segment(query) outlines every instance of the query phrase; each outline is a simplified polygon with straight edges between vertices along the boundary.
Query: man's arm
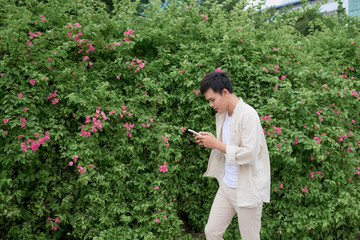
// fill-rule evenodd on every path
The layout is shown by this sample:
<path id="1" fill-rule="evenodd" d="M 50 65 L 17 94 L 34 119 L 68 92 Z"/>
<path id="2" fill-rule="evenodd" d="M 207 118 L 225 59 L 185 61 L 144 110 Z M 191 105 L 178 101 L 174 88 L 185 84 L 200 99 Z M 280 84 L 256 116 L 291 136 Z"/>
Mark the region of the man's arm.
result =
<path id="1" fill-rule="evenodd" d="M 201 136 L 197 135 L 193 135 L 197 141 L 198 144 L 208 148 L 215 149 L 217 149 L 225 153 L 226 153 L 226 149 L 227 145 L 222 142 L 215 137 L 212 133 L 206 132 L 200 132 Z"/>

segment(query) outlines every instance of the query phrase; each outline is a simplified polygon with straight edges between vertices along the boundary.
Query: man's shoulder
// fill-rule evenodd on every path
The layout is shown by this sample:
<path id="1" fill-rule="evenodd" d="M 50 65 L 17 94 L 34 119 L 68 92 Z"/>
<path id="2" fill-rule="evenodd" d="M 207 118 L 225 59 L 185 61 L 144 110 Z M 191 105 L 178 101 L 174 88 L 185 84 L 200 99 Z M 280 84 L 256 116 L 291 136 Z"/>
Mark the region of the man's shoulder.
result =
<path id="1" fill-rule="evenodd" d="M 236 111 L 237 115 L 242 115 L 242 116 L 250 114 L 250 115 L 254 115 L 253 114 L 258 116 L 258 114 L 254 107 L 253 107 L 249 104 L 243 101 L 239 104 L 239 107 L 235 108 L 235 113 Z"/>

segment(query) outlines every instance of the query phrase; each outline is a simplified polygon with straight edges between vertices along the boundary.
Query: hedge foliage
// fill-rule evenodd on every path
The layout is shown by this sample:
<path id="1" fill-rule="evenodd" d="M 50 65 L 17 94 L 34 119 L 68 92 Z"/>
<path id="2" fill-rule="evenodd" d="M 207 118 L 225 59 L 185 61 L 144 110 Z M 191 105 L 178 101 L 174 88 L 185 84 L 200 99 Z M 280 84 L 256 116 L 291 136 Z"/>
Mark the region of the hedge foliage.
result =
<path id="1" fill-rule="evenodd" d="M 203 178 L 210 150 L 197 146 L 187 128 L 215 132 L 214 114 L 198 91 L 203 74 L 219 69 L 230 73 L 235 93 L 257 109 L 263 125 L 270 153 L 272 172 L 272 203 L 264 204 L 261 239 L 352 239 L 359 231 L 360 217 L 359 194 L 360 97 L 359 64 L 360 54 L 359 19 L 344 16 L 322 16 L 317 5 L 275 15 L 259 8 L 244 9 L 245 3 L 240 1 L 229 13 L 221 5 L 211 1 L 201 6 L 196 1 L 183 2 L 173 1 L 164 9 L 160 8 L 161 2 L 157 0 L 147 6 L 144 17 L 137 14 L 138 2 L 114 1 L 114 11 L 109 15 L 103 2 L 92 0 L 76 0 L 70 1 L 0 0 L 0 19 L 0 231 L 0 239 L 192 239 L 203 231 L 217 186 L 216 180 Z M 240 233 L 234 220 L 225 234 L 225 239 L 237 239 Z M 298 30 L 299 21 L 309 15 L 318 17 L 307 23 L 306 35 Z"/>

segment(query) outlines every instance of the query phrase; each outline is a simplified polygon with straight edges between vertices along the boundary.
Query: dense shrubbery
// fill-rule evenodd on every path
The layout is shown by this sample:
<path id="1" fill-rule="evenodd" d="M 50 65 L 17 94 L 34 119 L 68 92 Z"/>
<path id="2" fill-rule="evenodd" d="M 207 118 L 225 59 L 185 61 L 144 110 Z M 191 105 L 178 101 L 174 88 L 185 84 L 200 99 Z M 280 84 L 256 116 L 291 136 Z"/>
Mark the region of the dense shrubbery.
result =
<path id="1" fill-rule="evenodd" d="M 164 10 L 160 10 L 158 1 L 146 9 L 146 18 L 137 16 L 137 4 L 123 1 L 114 4 L 114 14 L 109 16 L 104 5 L 96 1 L 50 1 L 45 3 L 30 0 L 3 2 L 0 12 L 0 98 L 1 102 L 0 145 L 0 238 L 61 239 L 191 239 L 189 232 L 202 232 L 217 188 L 216 180 L 203 178 L 209 151 L 196 145 L 185 129 L 215 131 L 214 114 L 198 91 L 203 74 L 219 68 L 231 74 L 236 94 L 256 108 L 261 118 L 270 151 L 272 171 L 272 202 L 264 205 L 261 239 L 352 239 L 359 230 L 359 205 L 358 176 L 360 135 L 358 129 L 360 107 L 359 56 L 360 51 L 359 20 L 345 17 L 319 17 L 311 23 L 306 37 L 293 26 L 304 16 L 317 11 L 310 7 L 273 16 L 265 10 L 260 15 L 255 8 L 243 11 L 244 4 L 239 3 L 231 12 L 224 11 L 221 5 L 212 4 L 200 6 L 196 3 L 172 3 Z M 226 233 L 225 239 L 235 239 L 238 232 L 235 220 Z"/>

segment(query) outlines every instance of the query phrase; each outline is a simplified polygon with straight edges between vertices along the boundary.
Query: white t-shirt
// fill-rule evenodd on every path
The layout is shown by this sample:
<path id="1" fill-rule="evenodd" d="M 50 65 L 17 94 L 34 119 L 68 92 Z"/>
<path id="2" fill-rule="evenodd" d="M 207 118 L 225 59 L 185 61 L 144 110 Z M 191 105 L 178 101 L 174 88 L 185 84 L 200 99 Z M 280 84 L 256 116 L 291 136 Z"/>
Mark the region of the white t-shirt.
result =
<path id="1" fill-rule="evenodd" d="M 223 180 L 223 181 L 228 187 L 233 188 L 237 188 L 237 170 L 238 166 L 236 165 L 229 165 L 228 160 L 226 154 L 225 155 L 225 174 Z M 233 145 L 231 141 L 230 135 L 231 133 L 229 128 L 229 124 L 231 119 L 232 118 L 228 116 L 227 112 L 226 115 L 223 126 L 222 133 L 222 141 L 227 145 Z"/>

